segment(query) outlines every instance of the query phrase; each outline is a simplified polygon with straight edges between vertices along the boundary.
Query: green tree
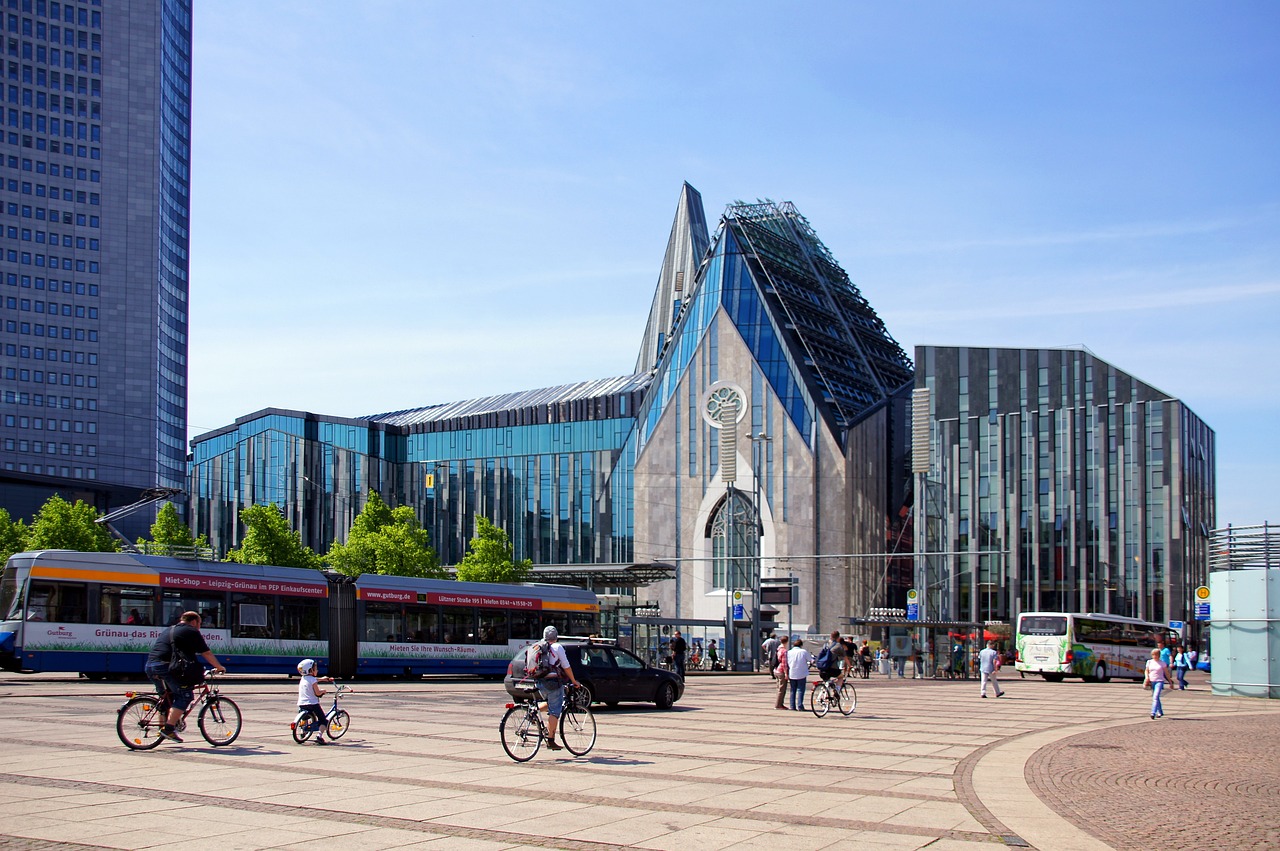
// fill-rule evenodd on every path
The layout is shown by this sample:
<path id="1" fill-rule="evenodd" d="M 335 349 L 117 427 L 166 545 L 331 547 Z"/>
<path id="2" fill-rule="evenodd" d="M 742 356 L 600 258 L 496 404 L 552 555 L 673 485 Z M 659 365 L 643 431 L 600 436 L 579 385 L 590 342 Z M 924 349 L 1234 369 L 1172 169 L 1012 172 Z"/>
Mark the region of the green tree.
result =
<path id="1" fill-rule="evenodd" d="M 447 578 L 447 574 L 439 567 L 437 555 L 429 543 L 428 533 L 421 526 L 412 508 L 407 506 L 390 509 L 377 493 L 371 493 L 363 510 L 356 518 L 344 544 L 335 542 L 324 559 L 329 565 L 345 575 L 358 576 L 363 573 L 438 578 Z"/>
<path id="2" fill-rule="evenodd" d="M 256 505 L 243 509 L 240 514 L 240 519 L 247 529 L 240 547 L 227 552 L 227 561 L 248 564 L 257 564 L 319 569 L 323 566 L 320 557 L 302 543 L 300 534 L 291 529 L 277 506 L 273 503 L 266 505 Z"/>
<path id="3" fill-rule="evenodd" d="M 26 550 L 63 549 L 85 552 L 112 552 L 118 550 L 118 546 L 105 526 L 96 522 L 100 515 L 94 507 L 80 500 L 72 504 L 56 494 L 48 499 L 34 518 L 25 540 Z"/>
<path id="4" fill-rule="evenodd" d="M 506 532 L 493 524 L 484 516 L 476 515 L 476 535 L 469 543 L 467 552 L 457 568 L 457 580 L 479 582 L 503 582 L 516 583 L 526 581 L 532 573 L 532 562 L 528 559 L 515 563 L 513 548 Z"/>
<path id="5" fill-rule="evenodd" d="M 181 520 L 173 503 L 167 501 L 157 514 L 156 520 L 150 528 L 152 544 L 158 545 L 158 551 L 162 552 L 174 548 L 208 547 L 207 535 L 195 537 L 188 526 Z M 143 545 L 149 543 L 140 538 L 137 543 Z"/>
<path id="6" fill-rule="evenodd" d="M 15 553 L 24 551 L 27 529 L 21 518 L 13 520 L 7 510 L 0 508 L 0 565 L 10 556 Z"/>

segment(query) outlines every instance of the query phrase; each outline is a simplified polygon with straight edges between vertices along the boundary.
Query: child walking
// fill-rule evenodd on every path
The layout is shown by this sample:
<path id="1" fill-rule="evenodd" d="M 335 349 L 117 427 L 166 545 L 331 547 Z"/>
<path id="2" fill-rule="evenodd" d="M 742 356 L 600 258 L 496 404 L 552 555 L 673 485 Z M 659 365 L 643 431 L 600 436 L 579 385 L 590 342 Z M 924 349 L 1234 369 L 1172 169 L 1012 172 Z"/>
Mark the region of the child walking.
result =
<path id="1" fill-rule="evenodd" d="M 333 677 L 318 677 L 318 667 L 315 661 L 309 658 L 301 661 L 296 667 L 301 677 L 299 685 L 297 705 L 300 711 L 308 712 L 314 718 L 317 725 L 316 745 L 324 745 L 325 714 L 319 700 L 327 692 L 317 686 L 319 682 L 334 683 Z"/>

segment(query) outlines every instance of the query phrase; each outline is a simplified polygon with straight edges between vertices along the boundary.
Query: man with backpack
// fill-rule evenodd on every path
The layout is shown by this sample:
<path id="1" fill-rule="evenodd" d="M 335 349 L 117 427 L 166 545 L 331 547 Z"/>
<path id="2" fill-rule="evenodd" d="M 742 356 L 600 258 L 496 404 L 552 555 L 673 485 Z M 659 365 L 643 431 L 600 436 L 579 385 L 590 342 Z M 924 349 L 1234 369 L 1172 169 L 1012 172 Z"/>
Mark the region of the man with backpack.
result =
<path id="1" fill-rule="evenodd" d="M 850 661 L 846 649 L 840 639 L 840 634 L 838 630 L 833 630 L 830 635 L 830 640 L 825 644 L 815 660 L 815 666 L 820 677 L 824 680 L 835 678 L 837 688 L 843 685 L 844 681 L 850 670 Z"/>
<path id="2" fill-rule="evenodd" d="M 550 624 L 544 629 L 543 640 L 530 646 L 526 652 L 526 676 L 534 681 L 542 699 L 548 705 L 548 739 L 546 743 L 551 750 L 558 750 L 562 747 L 554 740 L 564 705 L 564 686 L 561 678 L 565 676 L 575 685 L 579 685 L 574 675 L 563 647 L 558 642 L 558 629 Z"/>

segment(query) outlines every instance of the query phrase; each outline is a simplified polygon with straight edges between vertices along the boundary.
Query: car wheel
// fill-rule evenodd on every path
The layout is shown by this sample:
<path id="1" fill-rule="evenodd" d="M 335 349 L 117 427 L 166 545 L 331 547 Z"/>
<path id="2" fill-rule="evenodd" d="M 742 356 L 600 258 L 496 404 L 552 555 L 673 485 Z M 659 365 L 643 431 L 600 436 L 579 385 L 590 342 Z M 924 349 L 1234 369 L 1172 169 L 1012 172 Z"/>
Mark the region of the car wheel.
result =
<path id="1" fill-rule="evenodd" d="M 655 698 L 655 703 L 659 709 L 670 709 L 673 705 L 676 699 L 675 686 L 668 682 L 660 685 Z"/>

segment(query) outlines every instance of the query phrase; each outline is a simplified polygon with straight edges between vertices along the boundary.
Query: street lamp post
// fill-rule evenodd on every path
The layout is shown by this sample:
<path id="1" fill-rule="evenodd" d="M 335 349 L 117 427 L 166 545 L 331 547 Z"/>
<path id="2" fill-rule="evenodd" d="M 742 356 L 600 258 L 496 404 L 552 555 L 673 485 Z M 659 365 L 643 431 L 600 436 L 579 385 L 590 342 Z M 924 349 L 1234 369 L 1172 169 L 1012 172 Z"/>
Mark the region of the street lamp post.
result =
<path id="1" fill-rule="evenodd" d="M 753 449 L 754 511 L 756 541 L 755 556 L 751 559 L 752 571 L 753 615 L 752 620 L 752 656 L 755 657 L 755 650 L 761 646 L 760 628 L 762 556 L 764 532 L 762 510 L 762 478 L 761 470 L 766 456 L 765 445 L 771 441 L 771 437 L 764 432 L 749 435 Z"/>

